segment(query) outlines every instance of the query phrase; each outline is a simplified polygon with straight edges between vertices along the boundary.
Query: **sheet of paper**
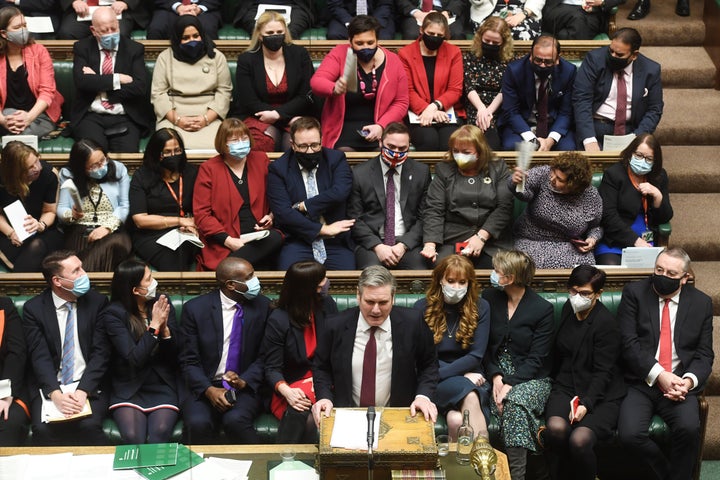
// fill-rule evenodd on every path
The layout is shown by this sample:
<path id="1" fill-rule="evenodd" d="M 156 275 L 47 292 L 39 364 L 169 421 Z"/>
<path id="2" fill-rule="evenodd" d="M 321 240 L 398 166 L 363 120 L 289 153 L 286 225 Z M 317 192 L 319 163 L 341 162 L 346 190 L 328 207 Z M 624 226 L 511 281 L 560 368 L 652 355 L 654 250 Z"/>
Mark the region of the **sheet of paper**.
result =
<path id="1" fill-rule="evenodd" d="M 52 476 L 53 480 L 69 480 L 74 478 L 71 468 L 73 454 L 69 452 L 65 453 L 44 455 L 32 455 L 32 458 L 27 461 L 23 478 L 25 480 L 48 480 L 48 472 L 52 472 Z"/>
<path id="2" fill-rule="evenodd" d="M 614 151 L 621 151 L 625 149 L 634 139 L 636 135 L 631 133 L 632 134 L 621 135 L 605 135 L 603 139 L 603 151 L 611 152 Z"/>
<path id="3" fill-rule="evenodd" d="M 2 147 L 4 148 L 6 144 L 12 141 L 19 141 L 29 146 L 39 152 L 38 145 L 38 135 L 3 135 L 2 138 Z"/>
<path id="4" fill-rule="evenodd" d="M 205 463 L 210 462 L 236 474 L 236 478 L 243 479 L 247 478 L 249 475 L 249 471 L 252 465 L 252 461 L 246 460 L 239 460 L 215 457 L 207 457 Z"/>
<path id="5" fill-rule="evenodd" d="M 444 112 L 449 116 L 449 124 L 457 124 L 457 118 L 453 107 L 452 107 Z M 411 111 L 408 111 L 408 119 L 411 124 L 420 124 L 420 117 Z M 432 122 L 435 123 L 437 122 Z"/>
<path id="6" fill-rule="evenodd" d="M 174 251 L 184 242 L 187 241 L 201 248 L 205 248 L 202 242 L 196 235 L 186 232 L 182 232 L 177 228 L 168 232 L 156 240 L 157 243 L 166 247 Z"/>
<path id="7" fill-rule="evenodd" d="M 269 480 L 317 480 L 320 478 L 314 468 L 301 461 L 286 461 L 288 462 L 283 462 L 272 468 L 269 472 Z"/>
<path id="8" fill-rule="evenodd" d="M 88 7 L 89 11 L 88 15 L 83 17 L 84 16 L 77 15 L 76 19 L 78 20 L 76 21 L 88 21 L 88 22 L 92 20 L 92 16 L 95 11 L 96 10 L 102 6 L 104 6 L 109 5 L 113 2 L 110 2 L 105 5 L 102 3 L 104 2 L 98 2 L 101 4 L 98 6 L 90 6 Z M 116 15 L 117 20 L 121 20 L 122 18 L 122 14 L 118 14 L 120 15 Z"/>
<path id="9" fill-rule="evenodd" d="M 664 251 L 664 247 L 628 247 L 622 249 L 621 266 L 629 268 L 654 268 L 656 259 L 660 252 Z"/>
<path id="10" fill-rule="evenodd" d="M 28 214 L 24 206 L 20 200 L 16 200 L 16 201 L 3 208 L 7 218 L 21 242 L 35 234 L 33 233 L 28 233 L 23 226 L 25 218 Z"/>
<path id="11" fill-rule="evenodd" d="M 335 419 L 330 442 L 330 447 L 352 449 L 367 450 L 368 444 L 367 440 L 368 428 L 367 414 L 365 410 L 335 409 Z M 381 412 L 377 411 L 375 419 L 374 428 L 373 449 L 377 449 Z"/>
<path id="12" fill-rule="evenodd" d="M 357 72 L 357 58 L 353 51 L 351 47 L 348 47 L 348 52 L 346 56 L 345 67 L 344 65 L 343 77 L 347 83 L 347 91 L 353 93 L 357 92 L 358 85 Z"/>
<path id="13" fill-rule="evenodd" d="M 42 398 L 41 421 L 45 423 L 67 421 L 91 415 L 92 412 L 89 400 L 86 400 L 85 406 L 80 413 L 67 417 L 59 411 L 52 400 L 46 398 L 40 389 L 40 397 Z M 61 385 L 60 388 L 63 393 L 70 393 L 76 391 L 79 382 L 74 382 L 71 384 L 65 385 Z"/>
<path id="14" fill-rule="evenodd" d="M 529 169 L 531 162 L 534 149 L 533 145 L 528 142 L 519 142 L 517 145 L 518 157 L 517 155 L 516 165 L 526 172 Z M 516 191 L 521 193 L 525 191 L 525 178 L 523 181 L 516 185 Z"/>
<path id="15" fill-rule="evenodd" d="M 288 5 L 261 4 L 260 4 L 259 4 L 257 8 L 257 13 L 254 20 L 257 20 L 261 14 L 267 11 L 275 11 L 279 13 L 284 17 L 285 23 L 289 25 L 291 22 L 291 13 L 292 7 Z"/>
<path id="16" fill-rule="evenodd" d="M 269 230 L 262 230 L 260 231 L 252 232 L 240 235 L 240 239 L 245 243 L 251 242 L 265 238 L 270 234 Z"/>
<path id="17" fill-rule="evenodd" d="M 26 466 L 29 460 L 30 455 L 24 454 L 26 455 L 6 456 L 0 456 L 0 480 L 14 480 L 23 479 Z"/>
<path id="18" fill-rule="evenodd" d="M 12 395 L 11 380 L 9 379 L 3 379 L 1 380 L 0 381 L 0 399 L 8 397 Z"/>
<path id="19" fill-rule="evenodd" d="M 77 187 L 72 179 L 66 179 L 59 188 L 66 189 L 69 193 L 75 207 L 78 211 L 82 212 L 82 202 Z"/>
<path id="20" fill-rule="evenodd" d="M 113 462 L 113 454 L 94 454 L 92 455 L 77 455 L 73 456 L 71 464 L 71 469 L 73 473 L 73 480 L 95 480 L 99 479 L 110 480 L 139 480 L 142 478 L 133 470 L 113 470 L 112 466 Z"/>
<path id="21" fill-rule="evenodd" d="M 54 31 L 53 25 L 50 16 L 39 16 L 35 17 L 27 16 L 25 18 L 28 30 L 32 33 L 53 33 Z"/>
<path id="22" fill-rule="evenodd" d="M 170 478 L 173 480 L 193 480 L 202 479 L 225 480 L 246 480 L 247 476 L 224 466 L 216 462 L 210 462 L 208 458 L 202 463 L 193 467 L 192 468 Z M 253 462 L 247 462 L 251 464 Z"/>

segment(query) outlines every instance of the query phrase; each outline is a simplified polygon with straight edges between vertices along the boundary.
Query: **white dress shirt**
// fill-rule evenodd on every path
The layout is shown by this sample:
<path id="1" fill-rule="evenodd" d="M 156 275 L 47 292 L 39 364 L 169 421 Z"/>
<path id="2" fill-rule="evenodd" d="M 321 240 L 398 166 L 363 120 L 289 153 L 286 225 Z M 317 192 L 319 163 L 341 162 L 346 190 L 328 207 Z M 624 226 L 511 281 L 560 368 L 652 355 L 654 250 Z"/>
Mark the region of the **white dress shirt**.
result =
<path id="1" fill-rule="evenodd" d="M 389 315 L 375 332 L 377 351 L 375 400 L 375 406 L 387 406 L 390 400 L 391 390 L 393 349 L 392 339 L 391 321 Z M 352 359 L 352 392 L 353 402 L 356 406 L 360 404 L 360 397 L 364 358 L 365 347 L 368 341 L 371 327 L 360 312 L 356 330 Z"/>

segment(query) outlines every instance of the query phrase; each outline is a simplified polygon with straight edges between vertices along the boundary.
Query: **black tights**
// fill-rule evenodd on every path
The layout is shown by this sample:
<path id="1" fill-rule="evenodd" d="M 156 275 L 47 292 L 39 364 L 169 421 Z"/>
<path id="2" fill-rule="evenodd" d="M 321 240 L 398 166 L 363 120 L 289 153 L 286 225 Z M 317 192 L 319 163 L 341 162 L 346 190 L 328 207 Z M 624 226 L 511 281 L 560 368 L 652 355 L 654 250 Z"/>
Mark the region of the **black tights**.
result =
<path id="1" fill-rule="evenodd" d="M 597 439 L 595 434 L 590 428 L 579 426 L 571 429 L 569 422 L 563 418 L 554 416 L 547 419 L 547 429 L 545 433 L 545 439 L 553 454 L 551 470 L 554 479 L 594 480 L 597 468 L 597 459 L 593 449 Z"/>
<path id="2" fill-rule="evenodd" d="M 131 407 L 119 407 L 113 411 L 113 417 L 118 426 L 124 443 L 129 444 L 160 443 L 165 443 L 169 441 L 178 417 L 178 412 L 168 408 L 162 408 L 146 414 L 138 409 Z"/>

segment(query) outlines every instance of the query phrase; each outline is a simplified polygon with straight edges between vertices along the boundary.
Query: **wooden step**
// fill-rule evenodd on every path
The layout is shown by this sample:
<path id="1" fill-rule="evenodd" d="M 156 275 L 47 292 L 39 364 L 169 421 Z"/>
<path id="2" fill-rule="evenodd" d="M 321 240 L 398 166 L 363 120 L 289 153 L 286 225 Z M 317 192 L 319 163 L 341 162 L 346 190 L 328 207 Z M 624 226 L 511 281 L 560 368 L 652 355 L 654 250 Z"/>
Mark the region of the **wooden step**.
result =
<path id="1" fill-rule="evenodd" d="M 701 46 L 705 38 L 705 27 L 702 18 L 704 0 L 690 0 L 691 14 L 688 18 L 675 15 L 676 0 L 651 0 L 651 10 L 649 15 L 643 19 L 635 21 L 631 21 L 626 18 L 635 5 L 636 0 L 627 0 L 625 4 L 620 6 L 617 15 L 617 28 L 632 27 L 639 31 L 643 40 L 643 46 Z"/>
<path id="2" fill-rule="evenodd" d="M 704 193 L 702 194 L 674 194 L 671 198 L 674 214 L 672 221 L 672 234 L 669 241 L 672 246 L 680 246 L 685 249 L 694 261 L 720 261 L 720 193 Z M 717 281 L 720 268 L 711 273 L 711 277 L 716 288 L 720 288 L 720 282 Z"/>

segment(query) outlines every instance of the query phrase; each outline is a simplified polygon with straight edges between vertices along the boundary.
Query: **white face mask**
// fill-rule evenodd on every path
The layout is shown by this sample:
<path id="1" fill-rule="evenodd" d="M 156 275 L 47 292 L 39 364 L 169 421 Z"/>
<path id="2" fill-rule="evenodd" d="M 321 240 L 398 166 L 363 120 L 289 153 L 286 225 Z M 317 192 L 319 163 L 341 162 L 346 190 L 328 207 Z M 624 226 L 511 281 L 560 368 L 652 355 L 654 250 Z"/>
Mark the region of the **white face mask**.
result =
<path id="1" fill-rule="evenodd" d="M 591 307 L 593 300 L 592 298 L 588 298 L 583 296 L 579 294 L 569 295 L 569 298 L 573 311 L 575 314 L 586 311 Z"/>
<path id="2" fill-rule="evenodd" d="M 454 305 L 460 302 L 465 296 L 467 292 L 467 286 L 456 288 L 446 284 L 442 284 L 442 290 L 445 302 L 449 304 Z"/>
<path id="3" fill-rule="evenodd" d="M 453 157 L 456 163 L 460 169 L 465 169 L 477 161 L 477 157 L 475 154 L 453 153 Z"/>
<path id="4" fill-rule="evenodd" d="M 158 284 L 157 280 L 154 278 L 152 278 L 151 283 L 148 287 L 144 287 L 146 288 L 146 292 L 143 296 L 147 299 L 151 299 L 150 300 L 154 299 L 156 295 L 156 291 Z"/>

